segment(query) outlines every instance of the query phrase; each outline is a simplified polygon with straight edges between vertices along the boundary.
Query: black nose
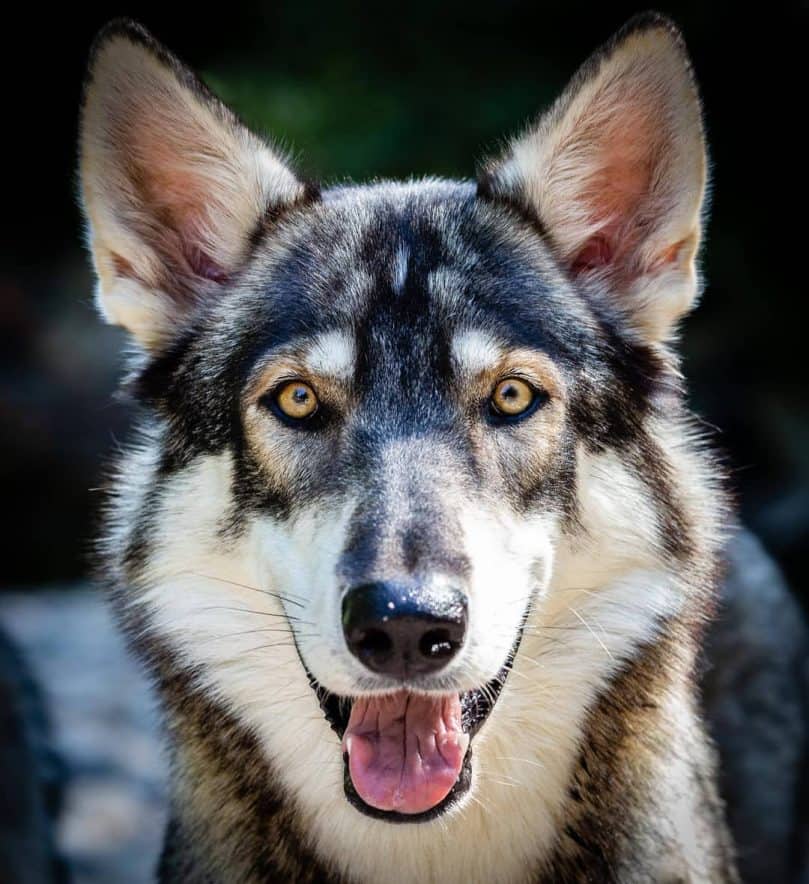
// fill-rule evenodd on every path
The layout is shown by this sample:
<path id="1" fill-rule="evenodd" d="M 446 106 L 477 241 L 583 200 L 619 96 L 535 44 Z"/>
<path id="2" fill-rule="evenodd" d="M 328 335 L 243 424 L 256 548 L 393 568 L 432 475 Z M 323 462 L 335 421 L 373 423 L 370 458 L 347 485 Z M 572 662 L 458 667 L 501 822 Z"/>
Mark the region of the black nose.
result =
<path id="1" fill-rule="evenodd" d="M 437 672 L 453 658 L 463 644 L 467 621 L 467 602 L 465 593 L 453 587 L 431 587 L 383 582 L 374 582 L 354 587 L 347 592 L 342 603 L 343 630 L 349 649 L 366 667 L 374 672 L 402 679 Z"/>

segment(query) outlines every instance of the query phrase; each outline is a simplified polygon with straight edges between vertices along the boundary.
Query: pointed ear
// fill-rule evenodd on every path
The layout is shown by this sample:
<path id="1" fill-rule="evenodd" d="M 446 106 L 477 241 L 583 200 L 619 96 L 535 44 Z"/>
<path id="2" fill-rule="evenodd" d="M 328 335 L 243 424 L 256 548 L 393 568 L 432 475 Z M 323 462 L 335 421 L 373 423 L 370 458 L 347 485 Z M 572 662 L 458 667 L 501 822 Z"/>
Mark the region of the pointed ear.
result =
<path id="1" fill-rule="evenodd" d="M 652 13 L 630 21 L 610 42 L 587 61 L 549 112 L 509 145 L 503 156 L 485 166 L 478 189 L 482 196 L 508 202 L 536 218 L 569 273 L 585 283 L 596 283 L 620 304 L 640 332 L 654 342 L 670 337 L 677 319 L 691 308 L 698 291 L 695 261 L 700 239 L 701 215 L 706 183 L 706 160 L 699 98 L 681 35 L 670 21 Z"/>
<path id="2" fill-rule="evenodd" d="M 296 178 L 283 157 L 254 135 L 183 65 L 136 23 L 116 20 L 98 35 L 91 55 L 80 121 L 80 161 L 81 193 L 98 282 L 97 303 L 109 322 L 125 326 L 144 347 L 157 350 L 169 341 L 199 303 L 218 296 L 246 260 L 255 234 L 287 207 L 311 197 L 310 189 Z"/>

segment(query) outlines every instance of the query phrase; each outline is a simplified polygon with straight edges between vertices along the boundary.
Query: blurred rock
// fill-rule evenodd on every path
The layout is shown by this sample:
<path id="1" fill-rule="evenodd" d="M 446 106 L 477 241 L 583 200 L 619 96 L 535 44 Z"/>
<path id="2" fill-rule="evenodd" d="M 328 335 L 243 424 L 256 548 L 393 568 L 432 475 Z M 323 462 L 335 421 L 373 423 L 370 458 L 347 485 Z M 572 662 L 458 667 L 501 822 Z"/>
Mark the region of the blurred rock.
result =
<path id="1" fill-rule="evenodd" d="M 52 740 L 43 697 L 18 649 L 4 634 L 0 631 L 0 785 L 0 884 L 55 884 L 66 881 L 66 869 L 55 847 L 53 832 L 61 807 L 62 770 L 51 747 Z"/>
<path id="2" fill-rule="evenodd" d="M 74 884 L 142 884 L 152 881 L 165 823 L 166 767 L 158 735 L 158 720 L 146 680 L 125 651 L 123 643 L 98 593 L 82 588 L 6 594 L 0 598 L 0 624 L 12 634 L 20 646 L 44 694 L 51 716 L 56 747 L 67 771 L 63 797 L 64 807 L 56 833 L 56 841 L 70 868 Z"/>

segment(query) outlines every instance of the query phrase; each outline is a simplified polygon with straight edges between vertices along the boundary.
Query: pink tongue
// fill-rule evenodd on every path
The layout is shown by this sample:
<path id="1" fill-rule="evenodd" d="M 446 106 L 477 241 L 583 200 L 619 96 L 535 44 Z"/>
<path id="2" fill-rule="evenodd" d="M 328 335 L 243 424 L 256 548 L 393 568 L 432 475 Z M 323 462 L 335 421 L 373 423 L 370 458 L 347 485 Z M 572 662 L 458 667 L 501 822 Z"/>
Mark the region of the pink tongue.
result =
<path id="1" fill-rule="evenodd" d="M 356 791 L 367 804 L 381 810 L 412 814 L 424 812 L 434 807 L 444 799 L 458 779 L 470 737 L 461 730 L 461 709 L 459 695 L 428 697 L 402 692 L 391 696 L 355 699 L 343 741 L 343 751 L 348 753 L 350 775 Z"/>

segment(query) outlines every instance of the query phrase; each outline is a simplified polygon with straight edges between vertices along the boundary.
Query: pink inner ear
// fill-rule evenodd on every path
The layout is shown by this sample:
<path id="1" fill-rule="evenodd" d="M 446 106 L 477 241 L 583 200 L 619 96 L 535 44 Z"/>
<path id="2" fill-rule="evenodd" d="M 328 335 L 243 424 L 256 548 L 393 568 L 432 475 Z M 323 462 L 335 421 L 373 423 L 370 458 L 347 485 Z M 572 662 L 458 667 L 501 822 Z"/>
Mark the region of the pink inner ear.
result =
<path id="1" fill-rule="evenodd" d="M 571 263 L 571 272 L 575 275 L 593 270 L 609 265 L 613 257 L 613 249 L 605 234 L 599 233 L 590 238 L 576 256 Z"/>
<path id="2" fill-rule="evenodd" d="M 228 279 L 228 275 L 224 268 L 215 262 L 210 256 L 205 253 L 197 246 L 191 244 L 186 247 L 184 254 L 187 262 L 192 272 L 197 276 L 223 285 Z"/>
<path id="3" fill-rule="evenodd" d="M 597 230 L 582 243 L 569 264 L 574 275 L 604 269 L 619 276 L 630 277 L 638 270 L 639 249 L 649 230 L 650 212 L 653 206 L 656 172 L 661 156 L 661 140 L 665 135 L 655 124 L 649 96 L 635 95 L 635 103 L 612 106 L 610 115 L 592 126 L 584 137 L 593 153 L 589 170 L 583 177 L 578 198 L 586 205 L 588 221 Z"/>
<path id="4" fill-rule="evenodd" d="M 227 281 L 228 275 L 224 265 L 216 260 L 205 247 L 206 239 L 203 232 L 212 197 L 210 192 L 211 182 L 195 169 L 195 158 L 188 155 L 184 140 L 176 134 L 172 135 L 155 129 L 154 125 L 146 123 L 137 130 L 137 179 L 146 211 L 161 222 L 164 232 L 163 240 L 155 246 L 163 253 L 167 264 L 174 267 L 176 271 L 221 284 Z M 204 144 L 204 134 L 192 129 L 184 135 L 189 141 L 195 138 Z M 192 281 L 186 279 L 184 286 Z"/>

